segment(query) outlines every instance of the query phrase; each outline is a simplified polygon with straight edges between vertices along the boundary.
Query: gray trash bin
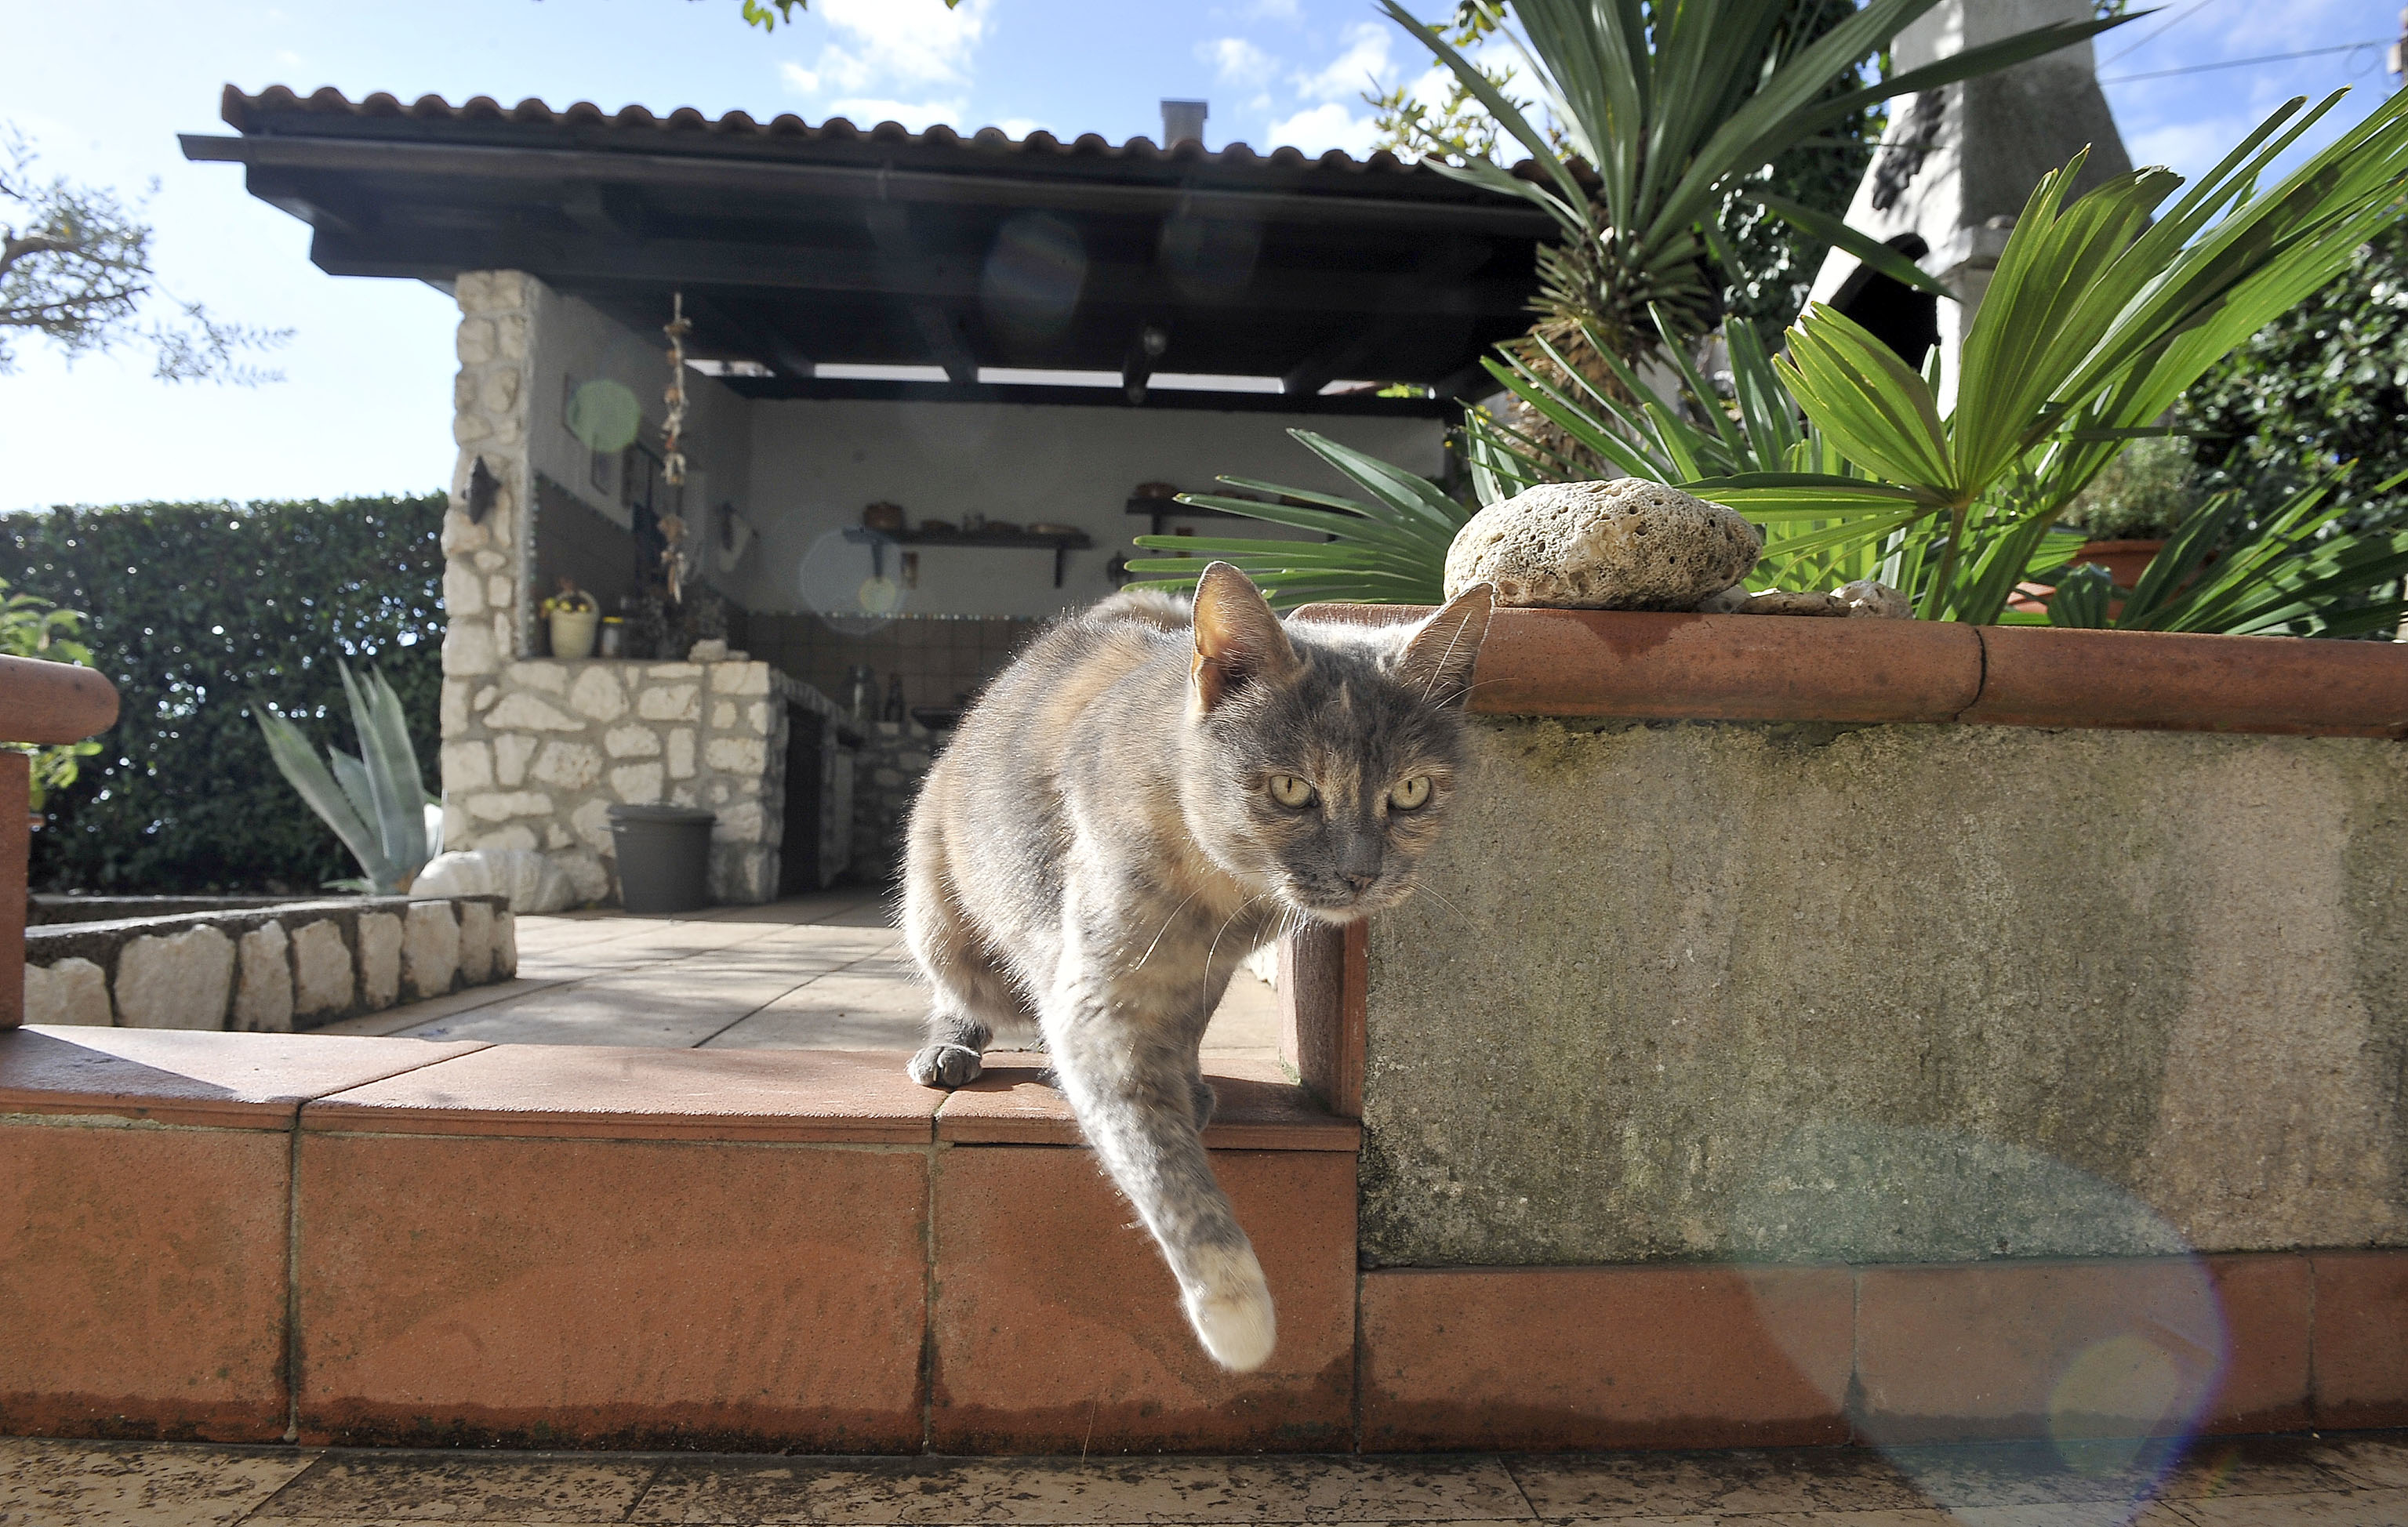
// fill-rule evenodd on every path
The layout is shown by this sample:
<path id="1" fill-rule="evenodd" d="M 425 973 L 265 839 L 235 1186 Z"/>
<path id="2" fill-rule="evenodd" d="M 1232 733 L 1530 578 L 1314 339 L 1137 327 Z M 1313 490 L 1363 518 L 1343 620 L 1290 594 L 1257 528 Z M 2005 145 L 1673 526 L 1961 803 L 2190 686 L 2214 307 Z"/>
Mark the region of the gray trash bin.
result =
<path id="1" fill-rule="evenodd" d="M 698 909 L 708 905 L 710 841 L 715 814 L 708 810 L 659 805 L 613 805 L 607 810 L 617 855 L 624 909 L 630 913 L 673 913 Z"/>

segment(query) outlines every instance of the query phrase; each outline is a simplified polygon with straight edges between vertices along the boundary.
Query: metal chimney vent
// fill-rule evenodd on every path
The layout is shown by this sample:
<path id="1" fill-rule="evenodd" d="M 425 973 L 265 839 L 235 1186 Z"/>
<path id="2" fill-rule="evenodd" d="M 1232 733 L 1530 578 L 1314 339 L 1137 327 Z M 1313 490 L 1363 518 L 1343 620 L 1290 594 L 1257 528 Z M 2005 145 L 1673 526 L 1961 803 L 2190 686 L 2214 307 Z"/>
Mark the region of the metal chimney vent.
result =
<path id="1" fill-rule="evenodd" d="M 1167 149 L 1184 141 L 1192 140 L 1202 146 L 1205 122 L 1209 114 L 1208 102 L 1201 100 L 1165 100 L 1160 102 L 1163 129 L 1163 146 Z"/>

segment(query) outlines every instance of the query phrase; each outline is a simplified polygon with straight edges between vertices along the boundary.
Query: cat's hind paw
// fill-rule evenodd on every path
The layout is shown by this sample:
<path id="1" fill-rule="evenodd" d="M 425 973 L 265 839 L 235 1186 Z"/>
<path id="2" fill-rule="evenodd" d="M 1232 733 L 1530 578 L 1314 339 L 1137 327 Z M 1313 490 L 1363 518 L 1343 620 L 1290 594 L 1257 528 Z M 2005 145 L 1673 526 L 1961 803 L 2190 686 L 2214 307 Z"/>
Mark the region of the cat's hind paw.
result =
<path id="1" fill-rule="evenodd" d="M 1276 1320 L 1272 1301 L 1252 1249 L 1241 1247 L 1212 1259 L 1226 1264 L 1212 1268 L 1208 1286 L 1182 1289 L 1183 1307 L 1202 1345 L 1217 1363 L 1231 1372 L 1250 1372 L 1263 1365 L 1276 1347 Z"/>
<path id="2" fill-rule="evenodd" d="M 979 1051 L 954 1044 L 935 1044 L 924 1048 L 908 1062 L 907 1070 L 911 1079 L 924 1086 L 947 1089 L 959 1088 L 975 1079 L 982 1071 L 982 1060 Z"/>

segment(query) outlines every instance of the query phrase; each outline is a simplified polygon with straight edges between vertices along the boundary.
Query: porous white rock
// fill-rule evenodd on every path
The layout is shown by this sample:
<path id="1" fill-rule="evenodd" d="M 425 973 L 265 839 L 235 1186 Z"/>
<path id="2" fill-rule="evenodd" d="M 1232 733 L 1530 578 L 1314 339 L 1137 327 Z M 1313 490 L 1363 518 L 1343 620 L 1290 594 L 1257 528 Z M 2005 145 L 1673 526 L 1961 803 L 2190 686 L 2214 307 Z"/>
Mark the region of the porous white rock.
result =
<path id="1" fill-rule="evenodd" d="M 289 955 L 290 937 L 279 923 L 269 922 L 242 935 L 238 943 L 239 975 L 229 1028 L 248 1032 L 290 1033 L 294 1027 L 294 992 Z"/>
<path id="2" fill-rule="evenodd" d="M 608 668 L 599 665 L 586 668 L 576 680 L 567 696 L 570 706 L 580 715 L 604 722 L 616 721 L 626 710 L 626 691 Z"/>
<path id="3" fill-rule="evenodd" d="M 555 912 L 575 904 L 574 889 L 567 878 L 546 855 L 533 850 L 483 849 L 442 854 L 429 863 L 413 883 L 413 892 L 426 896 L 503 895 L 513 911 L 531 913 Z"/>
<path id="4" fill-rule="evenodd" d="M 130 941 L 120 954 L 115 987 L 116 1005 L 123 1027 L 218 1030 L 224 1028 L 236 962 L 236 943 L 215 927 L 200 926 L 173 935 L 138 937 Z"/>
<path id="5" fill-rule="evenodd" d="M 1910 619 L 1914 616 L 1912 603 L 1905 592 L 1876 580 L 1863 579 L 1847 583 L 1839 592 L 1839 596 L 1848 604 L 1850 616 L 1870 618 Z"/>
<path id="6" fill-rule="evenodd" d="M 1756 562 L 1763 547 L 1760 533 L 1732 509 L 1644 479 L 1626 478 L 1612 481 L 1541 484 L 1478 512 L 1457 534 L 1446 558 L 1444 590 L 1450 598 L 1478 583 L 1488 582 L 1499 606 L 1587 608 L 1685 609 L 1739 582 Z"/>
<path id="7" fill-rule="evenodd" d="M 1712 614 L 1776 615 L 1799 617 L 1857 617 L 1912 619 L 1912 604 L 1901 592 L 1872 579 L 1855 581 L 1833 592 L 1770 590 L 1752 593 L 1738 585 L 1704 599 L 1696 607 L 1698 612 Z"/>
<path id="8" fill-rule="evenodd" d="M 459 920 L 459 972 L 464 985 L 481 985 L 490 979 L 494 954 L 494 906 L 485 901 L 464 901 L 455 904 Z"/>
<path id="9" fill-rule="evenodd" d="M 111 1026 L 114 1020 L 107 977 L 98 965 L 88 960 L 70 956 L 47 967 L 28 964 L 24 968 L 24 1023 L 46 1025 Z"/>

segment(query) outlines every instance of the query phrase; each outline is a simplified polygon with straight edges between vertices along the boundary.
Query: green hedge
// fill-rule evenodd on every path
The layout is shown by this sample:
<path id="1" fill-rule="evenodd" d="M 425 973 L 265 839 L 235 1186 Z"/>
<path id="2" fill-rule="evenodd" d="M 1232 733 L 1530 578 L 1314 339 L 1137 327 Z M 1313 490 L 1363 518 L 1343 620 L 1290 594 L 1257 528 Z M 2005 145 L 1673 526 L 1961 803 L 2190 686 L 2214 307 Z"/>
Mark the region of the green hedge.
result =
<path id="1" fill-rule="evenodd" d="M 33 881 L 36 888 L 164 894 L 228 891 L 303 892 L 357 871 L 344 849 L 276 771 L 247 706 L 255 692 L 295 719 L 315 740 L 354 749 L 335 658 L 380 664 L 407 706 L 422 766 L 435 780 L 440 674 L 441 496 L 68 507 L 0 517 L 0 571 L 21 590 L 86 612 L 94 664 L 118 685 L 122 718 L 34 840 Z"/>

